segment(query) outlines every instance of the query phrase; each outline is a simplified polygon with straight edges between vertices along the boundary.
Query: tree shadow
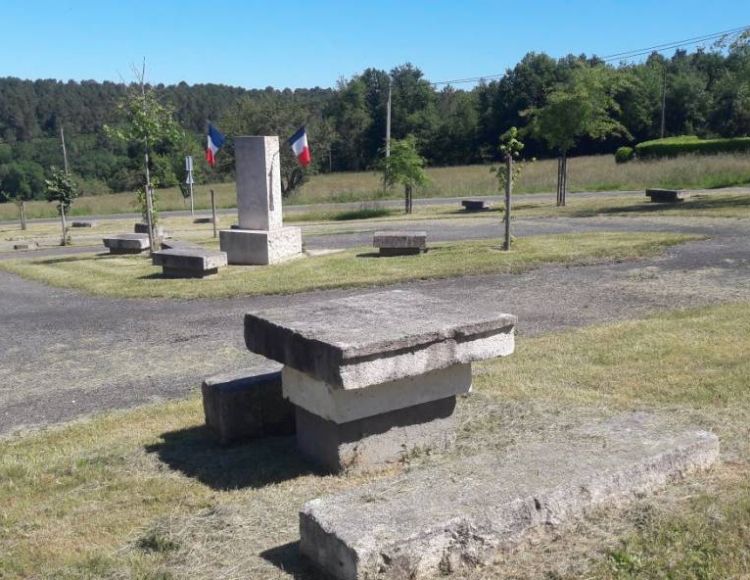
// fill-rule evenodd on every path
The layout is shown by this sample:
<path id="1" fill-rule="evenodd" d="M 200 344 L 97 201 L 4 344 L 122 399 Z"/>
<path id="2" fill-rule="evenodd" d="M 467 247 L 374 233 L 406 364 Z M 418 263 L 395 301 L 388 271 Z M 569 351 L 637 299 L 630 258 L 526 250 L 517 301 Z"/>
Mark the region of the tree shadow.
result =
<path id="1" fill-rule="evenodd" d="M 261 557 L 287 574 L 291 575 L 296 580 L 319 580 L 331 577 L 315 566 L 301 555 L 299 548 L 300 542 L 294 541 L 265 551 L 259 554 Z"/>
<path id="2" fill-rule="evenodd" d="M 432 246 L 419 253 L 411 254 L 395 255 L 391 256 L 385 255 L 385 256 L 376 251 L 357 254 L 355 257 L 360 258 L 382 258 L 386 259 L 393 258 L 416 257 L 426 254 L 437 249 L 441 249 L 441 246 Z"/>
<path id="3" fill-rule="evenodd" d="M 678 213 L 700 210 L 721 209 L 750 209 L 750 196 L 736 196 L 725 198 L 717 198 L 713 196 L 694 195 L 680 202 L 653 202 L 647 201 L 634 205 L 626 205 L 595 209 L 583 209 L 573 212 L 573 217 L 589 217 L 595 215 L 638 213 L 656 213 L 668 211 Z"/>
<path id="4" fill-rule="evenodd" d="M 294 437 L 269 437 L 234 446 L 222 446 L 214 439 L 207 426 L 197 426 L 161 434 L 161 442 L 145 446 L 146 452 L 157 454 L 160 460 L 168 466 L 217 490 L 230 490 L 246 488 L 258 488 L 319 472 L 315 467 L 304 459 L 297 449 Z"/>

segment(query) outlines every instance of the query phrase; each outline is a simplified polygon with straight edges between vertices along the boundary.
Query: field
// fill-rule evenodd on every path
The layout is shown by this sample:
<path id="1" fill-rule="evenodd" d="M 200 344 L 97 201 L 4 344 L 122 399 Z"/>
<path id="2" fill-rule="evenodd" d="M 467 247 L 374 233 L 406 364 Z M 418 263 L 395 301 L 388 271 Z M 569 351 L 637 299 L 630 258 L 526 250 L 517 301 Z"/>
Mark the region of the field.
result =
<path id="1" fill-rule="evenodd" d="M 724 154 L 712 156 L 688 156 L 672 159 L 649 161 L 635 161 L 617 165 L 611 155 L 570 158 L 569 163 L 569 191 L 640 190 L 653 186 L 700 189 L 739 185 L 750 183 L 750 155 Z M 354 202 L 401 197 L 401 192 L 395 189 L 384 196 L 380 184 L 380 176 L 373 172 L 323 174 L 314 176 L 287 200 L 285 204 L 315 204 L 337 202 Z M 446 197 L 497 194 L 497 182 L 489 166 L 470 166 L 428 169 L 429 184 L 417 192 L 417 197 Z M 134 212 L 134 195 L 130 192 L 77 199 L 73 206 L 73 215 L 102 215 Z M 556 185 L 556 160 L 541 160 L 526 163 L 515 193 L 554 192 Z M 218 208 L 234 207 L 236 202 L 233 182 L 196 186 L 195 198 L 196 208 L 202 210 L 210 208 L 210 187 L 216 191 Z M 160 200 L 159 205 L 162 210 L 182 210 L 188 208 L 177 187 L 159 191 Z M 51 204 L 36 201 L 26 204 L 29 218 L 57 216 Z M 1 204 L 0 209 L 0 220 L 17 220 L 17 208 L 12 204 Z"/>
<path id="2" fill-rule="evenodd" d="M 671 313 L 522 340 L 514 357 L 477 364 L 473 395 L 461 403 L 462 428 L 456 453 L 463 456 L 489 449 L 500 451 L 525 433 L 560 429 L 614 411 L 659 410 L 680 421 L 714 431 L 721 437 L 724 463 L 713 470 L 622 509 L 600 509 L 584 522 L 572 522 L 561 535 L 537 538 L 530 550 L 504 556 L 497 565 L 468 576 L 472 579 L 518 577 L 578 578 L 742 578 L 750 572 L 750 431 L 750 334 L 750 307 L 743 303 Z M 365 479 L 357 475 L 321 476 L 294 452 L 294 440 L 282 438 L 229 448 L 218 447 L 206 434 L 198 395 L 186 400 L 111 413 L 31 435 L 0 439 L 0 577 L 283 578 L 313 579 L 317 577 L 297 555 L 297 510 L 308 499 L 356 486 Z M 451 457 L 423 456 L 396 469 L 419 469 Z"/>

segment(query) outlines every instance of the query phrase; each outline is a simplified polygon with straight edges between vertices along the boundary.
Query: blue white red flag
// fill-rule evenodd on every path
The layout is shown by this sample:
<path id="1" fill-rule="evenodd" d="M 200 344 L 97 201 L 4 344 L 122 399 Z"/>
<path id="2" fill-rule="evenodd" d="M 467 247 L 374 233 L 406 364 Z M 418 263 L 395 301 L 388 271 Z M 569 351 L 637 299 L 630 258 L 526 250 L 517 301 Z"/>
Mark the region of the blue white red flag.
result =
<path id="1" fill-rule="evenodd" d="M 288 141 L 288 142 L 298 161 L 304 168 L 311 163 L 311 156 L 306 131 L 303 125 Z"/>
<path id="2" fill-rule="evenodd" d="M 225 141 L 225 136 L 220 132 L 211 124 L 209 122 L 207 140 L 207 146 L 205 154 L 205 158 L 213 168 L 216 164 L 216 154 L 223 145 Z"/>

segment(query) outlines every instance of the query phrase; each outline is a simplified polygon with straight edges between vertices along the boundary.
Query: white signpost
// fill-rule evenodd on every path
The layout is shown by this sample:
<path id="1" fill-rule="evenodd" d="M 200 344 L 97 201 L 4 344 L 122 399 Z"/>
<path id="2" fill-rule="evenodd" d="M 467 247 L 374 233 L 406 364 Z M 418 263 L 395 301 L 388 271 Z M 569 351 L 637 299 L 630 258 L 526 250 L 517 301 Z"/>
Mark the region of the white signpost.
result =
<path id="1" fill-rule="evenodd" d="M 193 160 L 192 156 L 185 156 L 185 168 L 187 175 L 185 183 L 189 186 L 189 190 L 191 207 L 191 216 L 194 216 L 194 208 L 193 185 L 194 181 L 193 176 Z"/>

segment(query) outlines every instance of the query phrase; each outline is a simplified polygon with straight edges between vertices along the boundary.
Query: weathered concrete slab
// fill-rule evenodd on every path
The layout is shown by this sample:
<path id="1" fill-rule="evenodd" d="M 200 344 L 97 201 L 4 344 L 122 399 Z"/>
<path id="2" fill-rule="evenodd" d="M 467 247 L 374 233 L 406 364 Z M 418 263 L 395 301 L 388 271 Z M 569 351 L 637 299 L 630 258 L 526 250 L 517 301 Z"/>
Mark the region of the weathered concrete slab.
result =
<path id="1" fill-rule="evenodd" d="M 316 463 L 334 472 L 378 468 L 386 464 L 399 462 L 415 451 L 427 450 L 441 452 L 449 448 L 455 441 L 458 421 L 455 412 L 457 397 L 453 396 L 378 414 L 347 422 L 339 423 L 327 420 L 300 407 L 296 406 L 297 446 L 301 453 Z"/>
<path id="2" fill-rule="evenodd" d="M 266 265 L 278 263 L 300 254 L 302 250 L 301 228 L 289 226 L 290 227 L 278 227 L 272 230 L 251 230 L 239 229 L 223 230 L 219 232 L 221 250 L 227 253 L 229 263 L 235 265 Z"/>
<path id="3" fill-rule="evenodd" d="M 426 250 L 427 231 L 380 231 L 374 233 L 373 240 L 373 246 L 379 248 L 380 254 L 384 256 L 389 256 L 418 254 Z"/>
<path id="4" fill-rule="evenodd" d="M 684 201 L 681 196 L 684 192 L 681 190 L 676 190 L 657 188 L 646 189 L 646 196 L 650 198 L 652 202 L 673 203 Z"/>
<path id="5" fill-rule="evenodd" d="M 282 396 L 280 366 L 272 363 L 260 369 L 257 368 L 237 371 L 208 378 L 202 384 L 203 402 L 206 424 L 216 435 L 221 443 L 226 444 L 264 436 L 279 435 L 292 435 L 295 431 L 294 407 Z"/>
<path id="6" fill-rule="evenodd" d="M 21 241 L 13 244 L 13 250 L 34 250 L 38 248 L 38 243 L 34 241 Z"/>
<path id="7" fill-rule="evenodd" d="M 301 552 L 334 577 L 344 580 L 413 578 L 418 579 L 452 572 L 489 561 L 498 550 L 519 541 L 530 528 L 555 525 L 600 504 L 621 502 L 655 489 L 697 470 L 708 468 L 718 460 L 719 444 L 716 435 L 700 430 L 674 430 L 654 416 L 631 414 L 541 441 L 521 443 L 500 454 L 471 457 L 452 464 L 417 471 L 307 503 L 300 512 Z"/>
<path id="8" fill-rule="evenodd" d="M 467 199 L 461 201 L 461 205 L 467 212 L 480 211 L 484 211 L 488 209 L 485 205 L 485 201 L 477 199 Z"/>
<path id="9" fill-rule="evenodd" d="M 355 296 L 337 300 L 285 307 L 247 314 L 245 318 L 245 341 L 249 350 L 286 365 L 339 389 L 355 389 L 384 383 L 478 360 L 512 354 L 514 347 L 515 316 L 480 307 L 470 301 L 457 302 L 444 300 L 412 291 L 393 290 Z"/>
<path id="10" fill-rule="evenodd" d="M 149 249 L 150 245 L 148 234 L 142 234 L 135 233 L 131 234 L 118 234 L 106 237 L 102 240 L 105 247 L 109 249 L 111 254 L 137 254 Z"/>
<path id="11" fill-rule="evenodd" d="M 227 265 L 227 253 L 200 247 L 177 247 L 153 252 L 152 261 L 154 265 L 162 266 L 164 275 L 175 277 L 204 277 L 217 274 L 219 268 Z"/>
<path id="12" fill-rule="evenodd" d="M 194 243 L 171 239 L 163 240 L 162 239 L 161 246 L 162 249 L 174 249 L 178 248 L 193 249 L 203 249 L 203 246 Z"/>

